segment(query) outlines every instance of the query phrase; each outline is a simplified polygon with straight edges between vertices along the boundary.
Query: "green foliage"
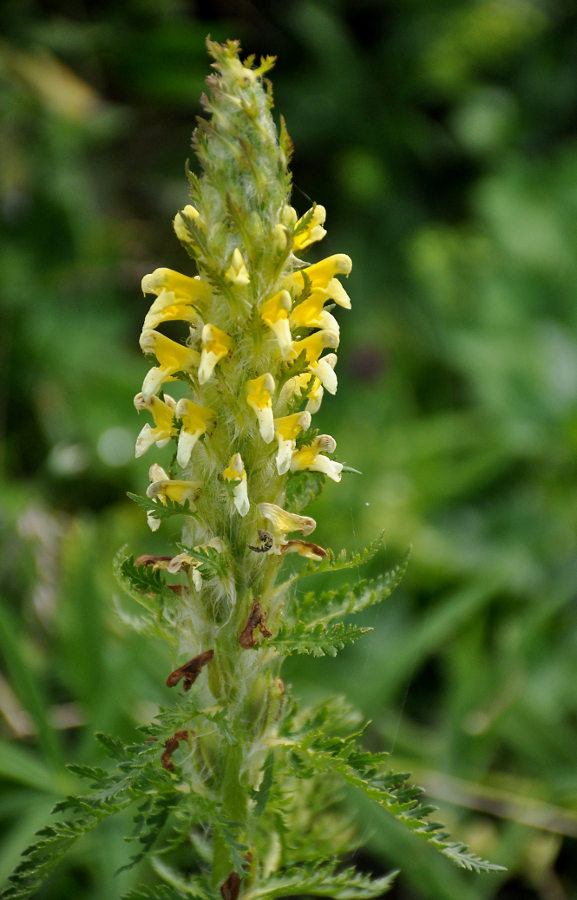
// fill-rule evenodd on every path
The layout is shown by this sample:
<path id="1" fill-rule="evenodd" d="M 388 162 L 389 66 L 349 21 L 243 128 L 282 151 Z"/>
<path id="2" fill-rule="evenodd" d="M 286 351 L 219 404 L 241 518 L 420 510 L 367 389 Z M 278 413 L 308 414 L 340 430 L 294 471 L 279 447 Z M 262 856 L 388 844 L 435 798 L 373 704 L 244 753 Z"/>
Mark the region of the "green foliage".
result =
<path id="1" fill-rule="evenodd" d="M 410 554 L 410 550 L 401 562 L 387 573 L 374 579 L 361 579 L 351 586 L 347 584 L 337 589 L 317 592 L 309 591 L 294 600 L 289 613 L 291 619 L 311 625 L 321 621 L 327 623 L 335 618 L 358 613 L 387 599 L 400 584 L 406 573 Z M 367 548 L 365 559 L 370 557 L 373 549 Z"/>
<path id="2" fill-rule="evenodd" d="M 321 473 L 309 471 L 302 471 L 290 474 L 287 484 L 286 493 L 286 508 L 291 512 L 299 514 L 303 510 L 312 502 L 319 497 L 326 480 L 326 476 Z"/>
<path id="3" fill-rule="evenodd" d="M 260 645 L 264 647 L 273 647 L 282 655 L 305 654 L 320 657 L 327 655 L 333 657 L 348 644 L 353 643 L 372 629 L 338 623 L 327 628 L 321 621 L 311 625 L 300 622 L 293 627 L 281 626 L 278 633 L 271 639 Z"/>
<path id="4" fill-rule="evenodd" d="M 271 898 L 292 896 L 296 894 L 329 897 L 335 900 L 360 900 L 379 897 L 388 892 L 392 886 L 397 873 L 393 873 L 380 878 L 372 878 L 362 874 L 352 867 L 339 870 L 337 861 L 329 861 L 282 871 L 270 878 L 266 886 L 256 891 L 253 896 Z"/>
<path id="5" fill-rule="evenodd" d="M 187 501 L 183 504 L 177 502 L 168 497 L 163 500 L 156 500 L 129 492 L 127 492 L 127 496 L 135 503 L 156 519 L 163 520 L 182 515 L 189 516 L 194 516 L 194 512 L 189 501 Z"/>
<path id="6" fill-rule="evenodd" d="M 188 547 L 184 544 L 178 544 L 179 551 L 184 551 L 191 557 L 199 563 L 198 568 L 198 572 L 203 578 L 208 579 L 215 577 L 225 577 L 227 569 L 227 556 L 215 548 L 210 546 L 193 548 Z"/>
<path id="7" fill-rule="evenodd" d="M 441 823 L 429 820 L 430 814 L 435 811 L 435 807 L 423 802 L 423 790 L 408 782 L 409 775 L 392 772 L 385 767 L 386 754 L 375 754 L 364 751 L 358 740 L 359 732 L 344 737 L 327 735 L 326 731 L 308 730 L 301 734 L 290 734 L 290 758 L 297 771 L 301 776 L 314 771 L 321 773 L 338 773 L 347 784 L 359 789 L 412 831 L 427 841 L 462 868 L 479 872 L 499 871 L 503 868 L 480 858 L 461 843 L 452 841 Z"/>

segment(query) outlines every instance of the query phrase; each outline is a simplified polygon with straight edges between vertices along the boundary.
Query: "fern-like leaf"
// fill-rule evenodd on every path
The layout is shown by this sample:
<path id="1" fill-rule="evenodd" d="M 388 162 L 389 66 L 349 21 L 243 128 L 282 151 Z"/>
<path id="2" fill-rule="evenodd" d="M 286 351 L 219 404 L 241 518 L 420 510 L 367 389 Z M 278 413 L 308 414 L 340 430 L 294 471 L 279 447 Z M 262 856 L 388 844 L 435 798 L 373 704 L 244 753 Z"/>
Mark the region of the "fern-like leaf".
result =
<path id="1" fill-rule="evenodd" d="M 407 553 L 400 563 L 384 575 L 372 580 L 363 579 L 352 586 L 346 585 L 334 590 L 317 593 L 313 591 L 305 594 L 300 598 L 296 599 L 294 606 L 294 614 L 296 619 L 309 623 L 322 622 L 326 623 L 336 618 L 358 613 L 373 605 L 380 603 L 389 597 L 400 583 L 405 575 L 408 564 L 410 553 Z"/>
<path id="2" fill-rule="evenodd" d="M 338 870 L 336 860 L 312 866 L 296 866 L 272 875 L 263 886 L 256 889 L 252 895 L 256 898 L 275 898 L 306 895 L 330 897 L 336 900 L 366 900 L 382 896 L 392 887 L 396 872 L 379 878 L 373 878 L 357 871 L 354 867 Z"/>
<path id="3" fill-rule="evenodd" d="M 155 518 L 162 520 L 170 518 L 176 515 L 195 516 L 196 514 L 189 501 L 183 504 L 174 501 L 167 497 L 164 502 L 158 500 L 154 500 L 147 497 L 135 494 L 131 492 L 127 492 L 127 496 L 134 502 Z"/>
<path id="4" fill-rule="evenodd" d="M 350 625 L 339 622 L 327 628 L 323 623 L 318 623 L 311 626 L 299 621 L 294 627 L 282 626 L 276 636 L 269 640 L 263 641 L 258 645 L 266 648 L 273 647 L 284 655 L 299 654 L 305 654 L 320 657 L 328 655 L 333 657 L 348 644 L 352 643 L 373 629 Z"/>
<path id="5" fill-rule="evenodd" d="M 297 740 L 293 753 L 296 769 L 302 774 L 309 772 L 320 772 L 339 773 L 346 783 L 361 790 L 372 800 L 385 809 L 410 830 L 424 839 L 462 868 L 479 872 L 500 871 L 502 867 L 489 862 L 473 853 L 461 843 L 452 841 L 444 826 L 429 818 L 435 807 L 423 802 L 423 789 L 407 782 L 410 775 L 384 771 L 384 754 L 372 754 L 362 750 L 355 734 L 345 738 L 327 736 L 325 732 L 309 733 Z"/>

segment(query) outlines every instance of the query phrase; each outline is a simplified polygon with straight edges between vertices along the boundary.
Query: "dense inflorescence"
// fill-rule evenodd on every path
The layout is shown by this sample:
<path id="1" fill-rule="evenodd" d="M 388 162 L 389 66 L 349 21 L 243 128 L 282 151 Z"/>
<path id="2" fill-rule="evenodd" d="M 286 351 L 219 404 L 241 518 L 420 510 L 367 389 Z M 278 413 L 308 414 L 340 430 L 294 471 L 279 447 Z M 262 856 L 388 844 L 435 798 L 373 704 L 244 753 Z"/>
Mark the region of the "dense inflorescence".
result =
<path id="1" fill-rule="evenodd" d="M 115 739 L 100 736 L 117 765 L 115 771 L 76 766 L 75 773 L 91 782 L 90 792 L 61 800 L 58 821 L 40 832 L 2 896 L 14 900 L 31 896 L 73 842 L 109 816 L 138 803 L 133 835 L 138 847 L 125 869 L 149 857 L 158 878 L 124 894 L 122 900 L 200 900 L 318 895 L 344 899 L 378 897 L 387 891 L 394 876 L 372 878 L 338 864 L 339 857 L 356 846 L 353 827 L 340 805 L 343 784 L 358 789 L 461 866 L 484 871 L 493 867 L 450 839 L 405 776 L 389 771 L 386 753 L 367 753 L 360 742 L 365 728 L 343 700 L 330 700 L 300 711 L 279 677 L 282 663 L 288 654 L 333 655 L 369 630 L 344 620 L 389 596 L 403 577 L 406 561 L 372 581 L 360 578 L 357 570 L 380 550 L 380 540 L 360 553 L 334 555 L 309 539 L 317 524 L 305 509 L 327 479 L 340 482 L 344 466 L 333 458 L 336 442 L 312 425 L 325 393 L 335 394 L 339 326 L 332 309 L 351 305 L 340 277 L 349 275 L 352 260 L 340 253 L 308 265 L 300 256 L 325 236 L 325 208 L 316 204 L 300 217 L 290 204 L 290 140 L 282 123 L 279 137 L 271 114 L 272 94 L 264 77 L 273 60 L 240 62 L 238 43 L 209 44 L 215 67 L 194 138 L 201 176 L 189 173 L 191 200 L 174 218 L 174 232 L 191 259 L 184 273 L 160 267 L 142 279 L 143 293 L 155 297 L 144 319 L 139 345 L 152 364 L 133 403 L 149 417 L 135 441 L 137 457 L 157 447 L 168 456 L 164 467 L 153 461 L 146 496 L 129 495 L 143 508 L 154 532 L 171 517 L 182 517 L 182 539 L 170 554 L 119 555 L 115 567 L 121 584 L 142 609 L 140 617 L 120 612 L 137 630 L 168 642 L 174 665 L 164 676 L 167 694 L 178 693 L 173 705 L 159 712 L 141 743 L 125 747 Z M 302 578 L 354 568 L 356 582 L 330 590 L 295 590 Z M 298 562 L 282 580 L 279 573 L 288 554 Z"/>

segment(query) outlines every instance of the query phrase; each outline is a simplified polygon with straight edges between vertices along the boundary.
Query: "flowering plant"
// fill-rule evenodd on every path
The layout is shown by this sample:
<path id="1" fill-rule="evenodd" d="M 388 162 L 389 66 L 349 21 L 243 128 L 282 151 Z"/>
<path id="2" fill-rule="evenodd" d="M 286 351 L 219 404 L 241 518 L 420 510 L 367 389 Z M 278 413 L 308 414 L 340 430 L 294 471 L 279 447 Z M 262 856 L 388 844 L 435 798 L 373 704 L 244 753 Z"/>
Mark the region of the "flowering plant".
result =
<path id="1" fill-rule="evenodd" d="M 278 897 L 301 894 L 348 898 L 378 897 L 387 891 L 394 876 L 372 878 L 339 864 L 338 858 L 356 846 L 354 831 L 339 805 L 342 785 L 354 786 L 459 865 L 479 870 L 495 868 L 449 838 L 404 776 L 390 771 L 386 753 L 365 752 L 359 718 L 341 699 L 300 710 L 280 678 L 282 662 L 289 654 L 333 655 L 369 630 L 343 620 L 388 597 L 403 577 L 406 561 L 375 581 L 362 580 L 328 591 L 295 591 L 300 580 L 361 565 L 379 550 L 379 540 L 355 556 L 332 553 L 309 539 L 317 524 L 305 509 L 328 479 L 338 483 L 346 467 L 334 459 L 336 440 L 313 427 L 324 393 L 335 394 L 339 324 L 332 310 L 352 306 L 340 277 L 349 275 L 352 260 L 340 253 L 308 265 L 299 257 L 324 237 L 325 209 L 316 203 L 300 218 L 290 204 L 290 139 L 281 120 L 280 139 L 271 114 L 272 93 L 264 77 L 274 60 L 240 60 L 238 43 L 208 43 L 215 64 L 203 103 L 209 119 L 201 118 L 193 140 L 202 174 L 189 173 L 191 200 L 174 219 L 175 234 L 194 263 L 193 275 L 160 267 L 143 278 L 142 291 L 154 299 L 145 317 L 139 344 L 152 364 L 133 403 L 149 417 L 136 440 L 136 456 L 171 444 L 175 454 L 166 468 L 153 462 L 145 496 L 130 495 L 145 511 L 152 530 L 171 517 L 183 517 L 182 536 L 176 550 L 164 555 L 117 556 L 116 571 L 121 584 L 142 609 L 135 627 L 168 642 L 175 661 L 165 686 L 180 691 L 176 701 L 143 730 L 143 741 L 131 746 L 100 736 L 117 764 L 115 771 L 74 767 L 91 785 L 89 792 L 58 803 L 59 819 L 41 834 L 13 876 L 5 898 L 28 897 L 74 841 L 110 815 L 136 803 L 133 866 L 148 855 L 158 880 L 125 893 L 126 900 L 194 898 Z M 280 574 L 286 557 L 293 554 L 306 560 L 287 575 Z"/>

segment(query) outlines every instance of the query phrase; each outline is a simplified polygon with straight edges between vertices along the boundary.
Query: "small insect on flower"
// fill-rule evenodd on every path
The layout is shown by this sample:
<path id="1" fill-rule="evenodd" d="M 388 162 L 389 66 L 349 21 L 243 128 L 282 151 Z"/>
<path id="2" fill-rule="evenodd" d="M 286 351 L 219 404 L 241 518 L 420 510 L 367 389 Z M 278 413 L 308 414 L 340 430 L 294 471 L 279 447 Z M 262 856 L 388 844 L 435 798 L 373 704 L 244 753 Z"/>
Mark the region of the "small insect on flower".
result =
<path id="1" fill-rule="evenodd" d="M 166 681 L 167 687 L 175 687 L 183 678 L 183 690 L 188 691 L 194 683 L 199 675 L 203 667 L 209 663 L 213 658 L 214 654 L 214 650 L 210 649 L 201 653 L 170 673 Z"/>

